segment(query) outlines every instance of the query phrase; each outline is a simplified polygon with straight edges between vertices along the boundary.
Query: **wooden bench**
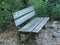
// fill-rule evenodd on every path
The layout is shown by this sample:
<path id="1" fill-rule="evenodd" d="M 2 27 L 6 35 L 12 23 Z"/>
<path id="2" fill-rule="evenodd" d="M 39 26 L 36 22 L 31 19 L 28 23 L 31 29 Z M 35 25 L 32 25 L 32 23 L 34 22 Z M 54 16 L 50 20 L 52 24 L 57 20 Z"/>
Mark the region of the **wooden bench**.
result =
<path id="1" fill-rule="evenodd" d="M 43 26 L 46 24 L 49 19 L 49 17 L 36 17 L 34 18 L 28 23 L 24 26 L 18 30 L 17 31 L 21 33 L 19 34 L 24 33 L 24 34 L 27 33 L 27 34 L 30 33 L 28 34 L 32 33 L 36 34 L 40 32 L 41 29 L 42 31 Z M 16 26 L 22 25 L 21 24 L 35 16 L 35 14 L 34 7 L 32 6 L 27 8 L 26 8 L 22 10 L 18 11 L 14 13 L 13 14 L 14 21 Z"/>

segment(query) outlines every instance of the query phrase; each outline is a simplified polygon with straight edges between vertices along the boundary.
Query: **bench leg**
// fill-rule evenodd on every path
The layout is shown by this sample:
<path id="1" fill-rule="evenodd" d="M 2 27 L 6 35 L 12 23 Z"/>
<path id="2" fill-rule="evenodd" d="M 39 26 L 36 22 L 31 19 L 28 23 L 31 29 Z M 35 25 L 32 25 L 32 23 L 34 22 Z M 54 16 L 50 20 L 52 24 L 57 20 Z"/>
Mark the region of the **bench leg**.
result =
<path id="1" fill-rule="evenodd" d="M 47 24 L 45 24 L 42 29 L 47 29 Z"/>
<path id="2" fill-rule="evenodd" d="M 43 29 L 46 29 L 45 25 L 44 27 L 43 25 Z"/>
<path id="3" fill-rule="evenodd" d="M 21 37 L 21 36 L 19 32 L 16 32 L 17 44 L 18 45 L 23 45 L 20 43 Z"/>
<path id="4" fill-rule="evenodd" d="M 39 42 L 40 44 L 39 39 L 39 34 L 36 34 L 35 39 L 35 40 L 37 44 L 38 45 L 40 45 Z"/>
<path id="5" fill-rule="evenodd" d="M 31 34 L 30 38 L 28 39 L 27 43 L 24 44 L 26 45 L 38 45 L 37 42 L 37 38 L 36 40 L 35 34 Z"/>
<path id="6" fill-rule="evenodd" d="M 23 41 L 25 37 L 26 38 L 30 35 L 26 34 L 28 35 L 24 34 L 18 33 L 18 40 L 19 40 L 18 44 L 20 45 L 24 44 L 22 45 L 39 45 L 38 36 L 40 35 L 36 34 L 31 34 L 31 35 L 25 43 L 23 42 L 25 41 L 20 42 L 22 39 Z"/>
<path id="7" fill-rule="evenodd" d="M 28 44 L 26 44 L 27 45 L 29 44 L 32 45 L 39 45 L 39 40 L 38 42 L 39 38 L 39 34 L 32 34 L 30 38 L 29 37 L 29 41 Z"/>

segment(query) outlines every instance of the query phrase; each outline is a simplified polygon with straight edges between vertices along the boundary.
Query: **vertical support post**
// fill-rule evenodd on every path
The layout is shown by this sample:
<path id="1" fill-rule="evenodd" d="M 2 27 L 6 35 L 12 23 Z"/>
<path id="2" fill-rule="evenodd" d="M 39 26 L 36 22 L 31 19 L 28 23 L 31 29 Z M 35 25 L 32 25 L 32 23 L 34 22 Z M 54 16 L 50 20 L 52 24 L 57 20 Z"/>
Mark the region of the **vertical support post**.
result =
<path id="1" fill-rule="evenodd" d="M 44 24 L 43 29 L 46 29 L 45 25 Z"/>
<path id="2" fill-rule="evenodd" d="M 21 37 L 19 32 L 18 32 L 16 32 L 17 38 L 16 36 L 17 40 L 17 44 L 20 45 L 22 44 L 20 43 Z"/>
<path id="3" fill-rule="evenodd" d="M 35 34 L 35 38 L 37 45 L 40 45 L 39 42 L 40 44 L 39 39 L 39 33 L 37 34 Z"/>
<path id="4" fill-rule="evenodd" d="M 38 34 L 32 33 L 30 37 L 29 38 L 29 39 L 25 45 L 38 45 L 38 39 L 37 41 L 38 37 Z"/>
<path id="5" fill-rule="evenodd" d="M 27 42 L 24 43 L 25 40 L 21 43 L 20 41 L 18 42 L 19 45 L 22 45 L 22 43 L 24 43 L 24 45 L 39 45 L 39 41 L 38 40 L 39 39 L 39 34 L 31 33 L 30 37 L 29 37 L 29 33 L 26 34 L 25 33 L 20 33 L 20 32 L 17 33 L 17 36 L 18 36 L 18 40 L 21 40 L 21 39 L 26 38 L 27 39 Z M 23 34 L 26 36 L 23 36 Z M 21 36 L 23 36 L 23 38 Z M 29 37 L 29 38 L 28 38 Z"/>

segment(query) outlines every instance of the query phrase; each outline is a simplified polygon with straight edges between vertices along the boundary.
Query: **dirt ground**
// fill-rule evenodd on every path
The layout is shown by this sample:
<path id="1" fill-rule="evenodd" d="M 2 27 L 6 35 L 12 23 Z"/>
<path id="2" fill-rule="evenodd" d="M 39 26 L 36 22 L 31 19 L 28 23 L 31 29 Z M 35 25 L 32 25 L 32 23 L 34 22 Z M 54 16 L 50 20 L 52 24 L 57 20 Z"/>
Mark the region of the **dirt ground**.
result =
<path id="1" fill-rule="evenodd" d="M 11 32 L 5 32 L 0 34 L 0 45 L 17 45 L 16 42 L 16 37 L 13 31 L 9 31 Z"/>
<path id="2" fill-rule="evenodd" d="M 52 37 L 53 33 L 54 32 L 60 30 L 60 29 L 52 29 L 48 28 L 48 25 L 46 29 L 42 29 L 41 33 L 39 33 L 39 37 L 38 41 L 39 45 L 60 45 L 60 38 L 56 38 Z M 0 45 L 17 45 L 16 42 L 16 35 L 14 33 L 16 32 L 13 31 L 9 31 L 11 32 L 5 32 L 0 34 Z M 51 24 L 49 23 L 51 22 L 47 23 L 47 25 Z M 59 21 L 59 23 L 60 23 L 60 22 Z"/>
<path id="3" fill-rule="evenodd" d="M 52 36 L 54 31 L 57 31 L 54 29 L 47 29 L 49 30 L 44 30 L 40 33 L 39 38 L 39 45 L 60 45 L 60 38 L 55 38 Z"/>

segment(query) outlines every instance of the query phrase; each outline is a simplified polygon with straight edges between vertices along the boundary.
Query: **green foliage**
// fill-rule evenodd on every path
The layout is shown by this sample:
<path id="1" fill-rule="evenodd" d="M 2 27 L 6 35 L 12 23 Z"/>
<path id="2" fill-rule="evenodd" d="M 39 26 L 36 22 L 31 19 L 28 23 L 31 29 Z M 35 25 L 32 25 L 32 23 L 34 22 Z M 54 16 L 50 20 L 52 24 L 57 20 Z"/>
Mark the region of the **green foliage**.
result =
<path id="1" fill-rule="evenodd" d="M 48 4 L 48 0 L 45 1 L 41 0 L 29 0 L 28 5 L 33 5 L 35 8 L 37 15 L 38 16 L 46 16 L 47 11 L 47 7 L 49 3 Z"/>
<path id="2" fill-rule="evenodd" d="M 0 30 L 5 29 L 6 25 L 6 23 L 11 21 L 12 19 L 12 13 L 19 10 L 23 8 L 24 6 L 21 0 L 0 0 Z"/>
<path id="3" fill-rule="evenodd" d="M 57 1 L 52 1 L 54 2 L 50 3 L 50 7 L 47 8 L 49 8 L 47 13 L 49 13 L 49 16 L 53 18 L 60 18 L 60 0 L 55 0 Z"/>
<path id="4" fill-rule="evenodd" d="M 35 8 L 37 15 L 37 16 L 41 16 L 39 17 L 43 16 L 47 16 L 56 18 L 60 18 L 60 4 L 60 0 L 59 1 L 57 0 L 56 5 L 57 6 L 52 5 L 54 4 L 48 1 L 50 0 L 44 0 L 46 1 L 40 0 L 29 0 L 28 5 L 33 5 Z M 57 4 L 58 2 L 59 4 Z"/>
<path id="5" fill-rule="evenodd" d="M 54 18 L 60 18 L 60 4 L 56 4 L 56 6 L 53 6 L 52 15 L 53 13 L 52 18 L 54 15 Z"/>

